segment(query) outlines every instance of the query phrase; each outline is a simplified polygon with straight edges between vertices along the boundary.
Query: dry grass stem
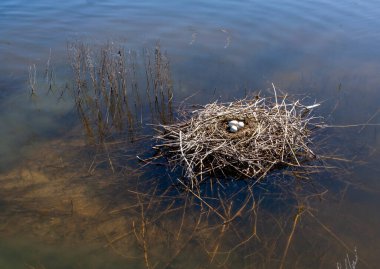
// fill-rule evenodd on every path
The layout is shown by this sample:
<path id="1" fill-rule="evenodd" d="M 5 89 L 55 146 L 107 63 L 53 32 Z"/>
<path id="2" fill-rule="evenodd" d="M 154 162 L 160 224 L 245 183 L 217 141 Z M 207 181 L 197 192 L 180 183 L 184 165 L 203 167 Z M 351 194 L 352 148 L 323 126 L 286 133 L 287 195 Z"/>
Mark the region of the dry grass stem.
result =
<path id="1" fill-rule="evenodd" d="M 30 90 L 30 95 L 32 96 L 36 94 L 37 87 L 37 83 L 36 66 L 35 64 L 29 66 L 29 85 L 31 92 Z"/>
<path id="2" fill-rule="evenodd" d="M 73 73 L 73 79 L 74 83 L 71 92 L 75 100 L 75 104 L 89 141 L 92 144 L 102 144 L 111 138 L 122 134 L 132 139 L 136 136 L 136 132 L 140 129 L 144 119 L 145 106 L 149 105 L 149 110 L 152 115 L 152 121 L 158 120 L 165 123 L 170 122 L 172 110 L 173 89 L 168 60 L 158 43 L 153 51 L 146 49 L 140 57 L 134 52 L 112 42 L 98 48 L 81 42 L 68 43 L 69 58 Z M 33 94 L 34 88 L 33 71 L 30 67 L 30 83 Z M 139 77 L 145 77 L 145 83 L 141 83 Z M 144 66 L 143 70 L 139 69 L 140 64 Z M 146 90 L 146 97 L 143 93 L 142 89 Z"/>

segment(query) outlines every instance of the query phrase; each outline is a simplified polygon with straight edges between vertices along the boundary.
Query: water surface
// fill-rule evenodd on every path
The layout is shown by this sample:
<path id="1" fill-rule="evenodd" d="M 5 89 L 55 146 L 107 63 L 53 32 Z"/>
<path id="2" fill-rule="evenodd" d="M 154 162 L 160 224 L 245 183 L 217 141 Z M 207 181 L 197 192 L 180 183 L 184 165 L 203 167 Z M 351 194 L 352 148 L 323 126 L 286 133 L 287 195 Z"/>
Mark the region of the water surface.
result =
<path id="1" fill-rule="evenodd" d="M 1 201 L 1 262 L 5 268 L 77 268 L 105 268 L 122 268 L 126 265 L 145 268 L 140 229 L 135 243 L 129 242 L 122 236 L 139 223 L 140 211 L 125 211 L 137 198 L 127 191 L 140 175 L 129 173 L 129 177 L 113 175 L 109 170 L 104 155 L 99 155 L 96 171 L 92 162 L 97 153 L 88 151 L 72 100 L 66 95 L 64 101 L 57 102 L 57 94 L 47 93 L 45 88 L 38 88 L 36 96 L 30 96 L 29 68 L 35 65 L 41 78 L 49 60 L 54 69 L 57 88 L 72 80 L 66 44 L 78 40 L 97 46 L 111 41 L 135 52 L 140 60 L 145 48 L 153 48 L 158 41 L 170 60 L 170 68 L 177 102 L 196 93 L 189 102 L 204 104 L 218 99 L 230 101 L 244 96 L 246 92 L 261 90 L 265 94 L 270 93 L 271 82 L 288 94 L 308 96 L 305 100 L 323 102 L 315 113 L 324 116 L 330 125 L 342 125 L 364 123 L 379 123 L 380 52 L 379 48 L 380 4 L 376 1 L 271 0 L 233 1 L 145 1 L 130 3 L 123 1 L 71 0 L 54 3 L 46 0 L 27 1 L 3 0 L 0 4 L 0 156 Z M 346 168 L 337 175 L 324 173 L 314 178 L 327 192 L 320 201 L 310 200 L 309 207 L 314 216 L 303 214 L 286 258 L 286 268 L 332 268 L 356 247 L 360 260 L 358 268 L 375 268 L 379 262 L 380 214 L 378 210 L 380 186 L 378 178 L 380 164 L 378 126 L 345 128 L 329 128 L 322 134 L 325 152 L 334 153 L 353 162 L 338 162 L 337 166 Z M 272 199 L 264 195 L 263 216 L 271 220 L 261 220 L 255 243 L 239 248 L 223 264 L 223 255 L 238 242 L 236 233 L 221 238 L 219 258 L 209 258 L 203 250 L 212 252 L 217 244 L 201 232 L 197 239 L 182 238 L 189 244 L 181 248 L 178 241 L 165 241 L 163 233 L 151 232 L 152 256 L 160 268 L 167 264 L 158 258 L 178 249 L 182 250 L 168 267 L 203 268 L 220 266 L 250 268 L 253 264 L 259 268 L 278 268 L 297 209 L 293 201 Z M 181 214 L 163 219 L 160 228 L 167 230 L 178 228 Z M 242 234 L 249 234 L 249 222 L 239 223 Z M 135 169 L 136 162 L 123 162 L 129 172 Z M 80 262 L 73 246 L 77 246 L 84 253 Z M 139 144 L 135 152 L 147 150 L 146 145 Z M 189 218 L 188 227 L 195 224 Z M 222 234 L 216 228 L 215 235 Z"/>

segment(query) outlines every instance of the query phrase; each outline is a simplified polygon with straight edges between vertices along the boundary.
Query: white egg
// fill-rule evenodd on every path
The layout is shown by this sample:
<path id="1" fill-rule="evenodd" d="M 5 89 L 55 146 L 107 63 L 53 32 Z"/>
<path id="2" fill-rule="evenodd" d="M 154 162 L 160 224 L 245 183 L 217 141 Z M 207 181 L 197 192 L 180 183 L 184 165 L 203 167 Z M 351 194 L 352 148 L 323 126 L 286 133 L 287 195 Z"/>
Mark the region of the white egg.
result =
<path id="1" fill-rule="evenodd" d="M 230 121 L 229 120 L 228 126 L 230 127 L 234 126 L 238 126 L 238 121 L 234 120 Z"/>
<path id="2" fill-rule="evenodd" d="M 239 120 L 238 125 L 239 129 L 244 127 L 244 122 L 240 121 Z"/>
<path id="3" fill-rule="evenodd" d="M 231 125 L 229 129 L 230 131 L 230 132 L 234 133 L 238 131 L 238 127 L 236 125 L 232 125 L 232 127 Z"/>

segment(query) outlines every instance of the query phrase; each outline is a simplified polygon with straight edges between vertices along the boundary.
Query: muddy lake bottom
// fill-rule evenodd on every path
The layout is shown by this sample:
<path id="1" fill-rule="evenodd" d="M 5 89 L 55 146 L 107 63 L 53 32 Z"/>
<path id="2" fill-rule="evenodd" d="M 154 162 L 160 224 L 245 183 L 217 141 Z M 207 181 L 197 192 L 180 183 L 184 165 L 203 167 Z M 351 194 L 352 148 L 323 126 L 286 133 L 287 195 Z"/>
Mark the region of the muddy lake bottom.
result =
<path id="1" fill-rule="evenodd" d="M 281 265 L 290 234 L 294 231 L 285 261 L 286 266 L 293 268 L 314 268 L 315 264 L 326 266 L 333 265 L 348 252 L 353 258 L 354 248 L 359 250 L 370 244 L 376 246 L 377 242 L 373 235 L 377 233 L 375 226 L 377 219 L 370 220 L 361 208 L 375 207 L 372 202 L 378 194 L 360 186 L 354 188 L 350 182 L 339 183 L 340 187 L 330 188 L 339 180 L 330 174 L 325 181 L 310 189 L 310 185 L 316 185 L 313 180 L 300 184 L 281 181 L 278 186 L 267 184 L 258 185 L 249 208 L 239 213 L 239 204 L 244 204 L 244 184 L 227 182 L 220 185 L 224 187 L 207 194 L 210 204 L 221 197 L 236 196 L 232 199 L 225 199 L 226 204 L 215 202 L 213 206 L 228 216 L 233 216 L 231 223 L 224 224 L 218 216 L 189 194 L 177 190 L 167 191 L 169 177 L 155 175 L 139 167 L 131 156 L 113 154 L 125 162 L 117 172 L 112 172 L 104 152 L 94 150 L 84 140 L 71 135 L 63 139 L 53 139 L 48 142 L 40 142 L 26 149 L 20 162 L 1 175 L 1 249 L 1 262 L 5 268 L 145 268 L 149 266 L 160 268 L 214 268 L 236 266 L 262 268 L 275 268 Z M 376 262 L 373 250 L 360 254 L 360 264 Z M 351 202 L 351 197 L 364 192 L 366 199 L 360 203 Z M 142 149 L 139 143 L 127 145 L 131 148 Z M 122 141 L 117 143 L 117 153 L 120 145 L 130 142 Z M 331 214 L 335 214 L 337 218 L 331 223 Z M 132 150 L 135 155 L 139 150 Z M 360 240 L 356 236 L 359 232 Z"/>

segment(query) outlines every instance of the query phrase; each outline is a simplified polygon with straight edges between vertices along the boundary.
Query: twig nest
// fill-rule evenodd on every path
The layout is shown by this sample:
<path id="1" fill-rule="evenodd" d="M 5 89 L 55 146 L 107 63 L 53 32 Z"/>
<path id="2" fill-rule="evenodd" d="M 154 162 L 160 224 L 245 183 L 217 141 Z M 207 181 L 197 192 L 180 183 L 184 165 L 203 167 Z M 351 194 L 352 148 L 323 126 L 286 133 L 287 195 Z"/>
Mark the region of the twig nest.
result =
<path id="1" fill-rule="evenodd" d="M 286 95 L 280 98 L 276 94 L 275 97 L 237 100 L 231 103 L 212 103 L 186 114 L 183 120 L 169 125 L 161 125 L 156 136 L 157 141 L 154 148 L 161 151 L 159 155 L 165 157 L 173 167 L 182 167 L 184 177 L 188 179 L 192 189 L 203 182 L 206 174 L 222 175 L 237 178 L 254 178 L 258 180 L 266 176 L 270 171 L 287 167 L 308 167 L 305 163 L 311 160 L 311 156 L 315 156 L 310 146 L 312 142 L 311 137 L 316 126 L 320 125 L 319 119 L 305 112 L 305 106 L 301 104 L 299 100 L 288 100 Z"/>

